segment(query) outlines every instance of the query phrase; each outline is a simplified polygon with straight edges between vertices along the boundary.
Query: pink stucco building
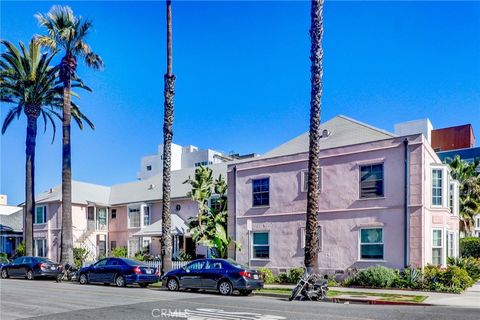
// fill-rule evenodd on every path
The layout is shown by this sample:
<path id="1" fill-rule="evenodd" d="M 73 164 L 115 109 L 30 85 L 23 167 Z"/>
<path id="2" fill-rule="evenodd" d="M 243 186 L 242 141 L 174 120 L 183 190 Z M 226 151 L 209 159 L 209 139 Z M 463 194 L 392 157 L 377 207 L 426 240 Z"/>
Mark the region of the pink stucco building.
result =
<path id="1" fill-rule="evenodd" d="M 441 162 L 423 135 L 397 136 L 343 116 L 338 116 L 322 124 L 320 193 L 319 198 L 320 208 L 318 213 L 319 233 L 319 264 L 321 269 L 333 272 L 355 267 L 362 268 L 372 265 L 402 268 L 408 265 L 422 267 L 428 264 L 445 265 L 447 256 L 458 256 L 458 184 L 449 178 L 449 169 Z M 308 165 L 308 132 L 255 159 L 228 164 L 229 234 L 242 244 L 242 250 L 231 250 L 230 255 L 240 262 L 255 267 L 267 267 L 278 271 L 303 266 L 306 211 L 306 172 Z"/>

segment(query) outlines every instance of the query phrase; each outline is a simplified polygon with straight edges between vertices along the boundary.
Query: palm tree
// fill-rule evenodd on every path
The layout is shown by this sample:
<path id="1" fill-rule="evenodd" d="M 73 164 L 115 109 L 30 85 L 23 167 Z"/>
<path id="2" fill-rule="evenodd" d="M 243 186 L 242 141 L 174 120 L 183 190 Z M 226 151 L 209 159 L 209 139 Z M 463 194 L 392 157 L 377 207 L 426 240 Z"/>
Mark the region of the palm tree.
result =
<path id="1" fill-rule="evenodd" d="M 166 0 L 166 7 L 167 33 L 167 71 L 164 77 L 164 111 L 163 134 L 164 139 L 163 148 L 163 169 L 162 192 L 162 233 L 161 238 L 162 274 L 172 268 L 172 249 L 171 228 L 170 205 L 170 193 L 171 185 L 170 181 L 171 175 L 171 146 L 173 135 L 174 101 L 174 87 L 175 77 L 172 71 L 172 17 L 171 0 Z"/>
<path id="2" fill-rule="evenodd" d="M 61 107 L 61 97 L 62 87 L 57 85 L 59 68 L 50 66 L 51 61 L 55 54 L 40 53 L 40 45 L 32 39 L 28 49 L 20 42 L 21 53 L 13 44 L 2 39 L 0 43 L 6 47 L 6 52 L 1 54 L 0 65 L 0 102 L 15 104 L 7 113 L 2 128 L 2 134 L 4 134 L 14 119 L 20 117 L 23 111 L 27 118 L 26 153 L 26 169 L 25 190 L 26 194 L 24 222 L 24 236 L 26 255 L 33 255 L 33 219 L 35 212 L 35 184 L 35 155 L 37 128 L 37 119 L 42 116 L 46 130 L 47 122 L 51 123 L 53 128 L 52 142 L 55 137 L 56 127 L 54 117 L 62 118 L 58 111 Z M 77 105 L 72 105 L 72 113 L 79 126 L 83 128 L 84 119 L 92 128 L 93 124 L 79 110 Z M 88 90 L 81 82 L 74 82 L 74 86 L 83 87 Z"/>
<path id="3" fill-rule="evenodd" d="M 451 169 L 451 177 L 459 181 L 459 198 L 460 206 L 459 210 L 460 220 L 460 230 L 466 234 L 471 235 L 475 225 L 474 223 L 475 215 L 480 214 L 480 172 L 476 170 L 480 164 L 480 160 L 476 160 L 471 163 L 469 163 L 463 160 L 457 155 L 453 160 L 447 159 L 448 162 Z"/>
<path id="4" fill-rule="evenodd" d="M 320 166 L 319 162 L 320 150 L 320 133 L 322 82 L 323 68 L 322 70 L 323 50 L 321 42 L 323 34 L 323 0 L 312 0 L 311 7 L 311 26 L 310 30 L 311 46 L 310 52 L 311 68 L 311 90 L 310 113 L 309 146 L 308 185 L 307 201 L 306 224 L 306 235 L 305 258 L 304 262 L 306 267 L 314 270 L 318 270 L 318 232 L 317 228 L 318 224 L 317 218 L 319 206 L 319 178 Z"/>
<path id="5" fill-rule="evenodd" d="M 61 244 L 61 257 L 60 261 L 65 264 L 73 264 L 72 206 L 71 179 L 72 174 L 71 159 L 71 125 L 70 127 L 72 113 L 71 106 L 71 96 L 72 80 L 76 78 L 77 61 L 77 57 L 82 57 L 85 61 L 86 65 L 94 69 L 101 69 L 103 66 L 103 62 L 100 56 L 94 53 L 86 42 L 86 37 L 92 28 L 92 22 L 79 16 L 75 16 L 71 8 L 67 6 L 53 6 L 46 15 L 38 14 L 35 15 L 41 25 L 47 29 L 47 35 L 38 36 L 36 40 L 43 45 L 53 50 L 62 49 L 64 54 L 59 66 L 59 74 L 60 80 L 63 85 L 63 108 L 62 125 L 63 129 L 62 150 L 62 221 Z"/>
<path id="6" fill-rule="evenodd" d="M 6 52 L 1 54 L 0 67 L 0 101 L 15 104 L 7 113 L 2 128 L 3 135 L 15 118 L 19 118 L 23 112 L 27 118 L 26 145 L 26 164 L 25 190 L 26 194 L 24 221 L 24 236 L 26 255 L 33 255 L 33 219 L 35 212 L 34 186 L 35 166 L 35 153 L 37 130 L 37 120 L 41 115 L 46 123 L 48 119 L 55 129 L 52 110 L 45 107 L 53 104 L 55 93 L 53 89 L 55 85 L 57 68 L 53 68 L 48 65 L 55 54 L 40 54 L 40 46 L 32 38 L 28 51 L 24 44 L 20 42 L 21 53 L 13 44 L 2 39 L 0 43 L 6 47 Z"/>

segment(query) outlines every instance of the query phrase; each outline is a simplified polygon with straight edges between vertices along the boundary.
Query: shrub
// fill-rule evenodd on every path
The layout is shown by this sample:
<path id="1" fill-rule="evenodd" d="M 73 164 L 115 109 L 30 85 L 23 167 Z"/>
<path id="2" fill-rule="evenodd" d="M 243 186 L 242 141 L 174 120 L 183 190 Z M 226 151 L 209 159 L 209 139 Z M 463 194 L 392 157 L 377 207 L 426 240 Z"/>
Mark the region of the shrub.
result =
<path id="1" fill-rule="evenodd" d="M 468 237 L 460 239 L 460 253 L 462 257 L 469 257 L 480 258 L 480 237 Z"/>
<path id="2" fill-rule="evenodd" d="M 74 265 L 78 268 L 82 267 L 84 262 L 86 259 L 88 255 L 88 250 L 84 248 L 76 247 L 73 248 L 73 253 Z"/>
<path id="3" fill-rule="evenodd" d="M 458 293 L 462 291 L 470 286 L 474 283 L 471 277 L 469 276 L 467 271 L 457 266 L 449 266 L 445 269 L 441 269 L 440 267 L 436 266 L 432 266 L 428 265 L 430 266 L 425 267 L 423 281 L 423 287 L 430 290 L 435 291 L 442 291 Z"/>
<path id="4" fill-rule="evenodd" d="M 287 273 L 282 273 L 284 272 L 280 273 L 276 278 L 276 281 L 274 282 L 283 283 L 288 283 L 288 277 Z"/>
<path id="5" fill-rule="evenodd" d="M 25 256 L 26 250 L 25 246 L 25 242 L 23 240 L 17 247 L 15 253 L 16 256 Z"/>
<path id="6" fill-rule="evenodd" d="M 275 282 L 275 277 L 272 271 L 273 270 L 271 270 L 267 268 L 263 267 L 258 269 L 262 275 L 262 277 L 264 281 L 265 284 L 271 284 Z"/>
<path id="7" fill-rule="evenodd" d="M 291 283 L 298 283 L 304 273 L 304 269 L 302 268 L 293 268 L 289 270 L 288 275 L 288 282 Z"/>
<path id="8" fill-rule="evenodd" d="M 393 285 L 398 288 L 408 288 L 417 289 L 422 287 L 422 272 L 420 269 L 410 268 L 406 268 L 401 272 L 399 272 L 399 276 Z"/>
<path id="9" fill-rule="evenodd" d="M 480 278 L 480 258 L 477 258 L 470 257 L 466 258 L 448 258 L 448 265 L 453 266 L 457 266 L 467 271 L 468 275 L 475 281 L 479 280 Z"/>
<path id="10" fill-rule="evenodd" d="M 114 257 L 127 257 L 128 253 L 128 251 L 126 247 L 117 247 L 113 249 L 112 248 L 111 255 Z"/>
<path id="11" fill-rule="evenodd" d="M 346 283 L 348 285 L 355 285 L 367 287 L 391 287 L 394 283 L 398 282 L 399 276 L 398 271 L 394 269 L 390 269 L 382 266 L 374 266 L 359 271 L 351 277 L 347 278 Z"/>

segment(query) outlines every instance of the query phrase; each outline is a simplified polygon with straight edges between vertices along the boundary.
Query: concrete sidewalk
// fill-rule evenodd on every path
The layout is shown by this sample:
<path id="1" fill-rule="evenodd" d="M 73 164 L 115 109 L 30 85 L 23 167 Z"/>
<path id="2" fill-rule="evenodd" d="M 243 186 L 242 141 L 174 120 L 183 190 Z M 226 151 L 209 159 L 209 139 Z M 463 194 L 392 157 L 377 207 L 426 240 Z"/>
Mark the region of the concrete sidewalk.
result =
<path id="1" fill-rule="evenodd" d="M 441 306 L 463 307 L 474 308 L 480 308 L 480 282 L 478 282 L 461 294 L 446 293 L 423 291 L 417 291 L 394 289 L 377 289 L 361 288 L 339 287 L 329 287 L 330 290 L 340 291 L 382 293 L 391 294 L 414 295 L 428 296 L 424 303 Z M 294 285 L 280 285 L 274 284 L 272 285 L 265 285 L 265 289 L 272 288 L 281 288 L 290 290 L 293 289 Z"/>

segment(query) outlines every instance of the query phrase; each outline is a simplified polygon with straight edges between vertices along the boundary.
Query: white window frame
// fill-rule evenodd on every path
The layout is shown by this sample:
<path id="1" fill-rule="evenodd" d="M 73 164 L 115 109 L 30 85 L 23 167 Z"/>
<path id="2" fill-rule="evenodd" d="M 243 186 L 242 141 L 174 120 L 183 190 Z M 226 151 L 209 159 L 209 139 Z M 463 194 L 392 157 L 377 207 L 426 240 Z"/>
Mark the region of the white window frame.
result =
<path id="1" fill-rule="evenodd" d="M 268 230 L 253 230 L 255 231 L 251 231 L 250 236 L 251 239 L 250 240 L 251 245 L 250 252 L 250 259 L 253 260 L 269 261 L 271 258 L 271 244 L 270 231 Z M 254 234 L 256 233 L 267 233 L 268 237 L 267 236 L 268 242 L 269 254 L 268 258 L 262 258 L 254 257 L 254 247 L 257 246 L 267 246 L 263 244 L 254 245 Z"/>
<path id="2" fill-rule="evenodd" d="M 127 255 L 130 257 L 135 255 L 135 253 L 139 252 L 139 239 L 137 238 L 135 239 L 128 239 L 127 246 L 128 244 L 127 251 Z M 136 242 L 136 252 L 132 252 L 131 250 L 131 246 L 130 243 L 132 242 Z"/>
<path id="3" fill-rule="evenodd" d="M 46 224 L 47 222 L 47 206 L 45 205 L 41 205 L 43 206 L 37 206 L 35 207 L 34 224 L 39 225 Z M 37 219 L 37 212 L 38 208 L 42 208 L 43 210 L 43 222 L 38 222 Z"/>
<path id="4" fill-rule="evenodd" d="M 363 163 L 359 164 L 358 167 L 358 199 L 363 200 L 365 200 L 384 199 L 386 194 L 385 177 L 385 165 L 384 161 L 379 161 L 381 162 Z M 362 167 L 369 167 L 374 166 L 377 165 L 381 165 L 382 167 L 382 195 L 378 195 L 374 197 L 362 197 L 362 192 L 361 194 L 362 186 Z"/>
<path id="5" fill-rule="evenodd" d="M 439 165 L 432 165 L 430 173 L 431 173 L 430 182 L 431 186 L 430 187 L 431 196 L 430 194 L 431 207 L 434 208 L 448 208 L 449 206 L 449 195 L 448 197 L 449 191 L 449 172 L 445 166 Z M 434 188 L 433 179 L 433 172 L 435 171 L 438 170 L 442 172 L 441 191 L 441 203 L 439 204 L 434 204 L 433 197 L 434 197 L 433 192 Z"/>
<path id="6" fill-rule="evenodd" d="M 130 230 L 131 229 L 141 228 L 143 224 L 142 218 L 143 218 L 141 205 L 136 205 L 132 206 L 127 206 L 127 226 Z M 132 226 L 131 223 L 130 214 L 130 210 L 138 210 L 138 211 L 140 222 L 139 226 Z"/>
<path id="7" fill-rule="evenodd" d="M 380 227 L 375 227 L 371 226 L 373 227 L 363 227 L 359 228 L 358 235 L 358 261 L 375 262 L 385 262 L 385 231 L 384 227 L 378 226 Z M 363 244 L 364 245 L 379 245 L 381 244 L 382 246 L 382 258 L 380 259 L 374 259 L 362 258 L 361 249 Z M 362 234 L 362 230 L 368 230 L 370 229 L 382 229 L 382 237 L 381 242 L 375 243 L 362 243 L 361 234 Z"/>
<path id="8" fill-rule="evenodd" d="M 432 246 L 432 253 L 431 251 L 432 256 L 431 261 L 432 265 L 437 265 L 437 264 L 434 264 L 433 259 L 433 250 L 436 249 L 441 249 L 440 264 L 438 264 L 439 266 L 443 266 L 445 264 L 446 244 L 446 240 L 444 236 L 445 233 L 443 228 L 432 228 L 432 238 L 431 242 Z M 435 231 L 440 231 L 441 235 L 441 245 L 439 246 L 434 244 L 434 237 L 433 235 Z"/>
<path id="9" fill-rule="evenodd" d="M 451 211 L 452 215 L 459 216 L 459 182 L 456 180 L 450 180 L 449 184 L 449 207 Z M 451 201 L 454 203 L 451 207 L 450 202 Z"/>
<path id="10" fill-rule="evenodd" d="M 323 251 L 323 226 L 319 225 L 317 227 L 317 235 L 319 236 L 318 241 L 318 250 L 319 252 Z M 306 242 L 306 227 L 301 227 L 300 234 L 301 239 L 300 240 L 301 248 L 304 249 L 306 245 L 305 240 Z"/>
<path id="11" fill-rule="evenodd" d="M 151 206 L 148 204 L 143 204 L 142 203 L 140 212 L 141 218 L 141 228 L 151 225 L 152 221 L 152 206 Z M 144 220 L 145 216 L 146 208 L 148 208 L 148 212 L 149 214 L 148 219 L 149 221 L 148 225 L 145 225 Z"/>
<path id="12" fill-rule="evenodd" d="M 447 253 L 447 257 L 457 257 L 457 249 L 456 236 L 456 232 L 452 231 L 447 231 L 447 246 L 448 250 Z M 451 244 L 450 242 L 451 240 Z"/>
<path id="13" fill-rule="evenodd" d="M 47 239 L 45 238 L 35 238 L 34 241 L 34 250 L 35 256 L 42 257 L 48 257 L 48 252 Z M 38 242 L 41 242 L 43 247 L 44 255 L 39 255 L 39 249 Z"/>
<path id="14" fill-rule="evenodd" d="M 301 192 L 304 193 L 308 192 L 308 185 L 305 185 L 308 180 L 308 169 L 303 169 L 305 170 L 301 170 L 300 189 Z M 323 186 L 323 169 L 324 168 L 320 167 L 319 176 L 319 192 L 322 192 Z"/>

